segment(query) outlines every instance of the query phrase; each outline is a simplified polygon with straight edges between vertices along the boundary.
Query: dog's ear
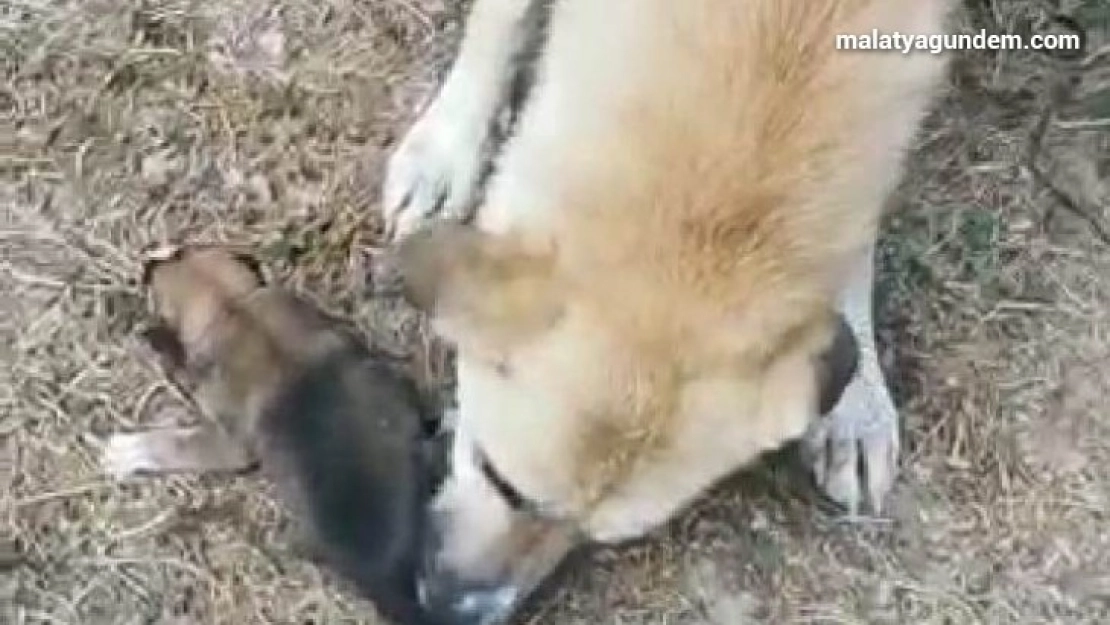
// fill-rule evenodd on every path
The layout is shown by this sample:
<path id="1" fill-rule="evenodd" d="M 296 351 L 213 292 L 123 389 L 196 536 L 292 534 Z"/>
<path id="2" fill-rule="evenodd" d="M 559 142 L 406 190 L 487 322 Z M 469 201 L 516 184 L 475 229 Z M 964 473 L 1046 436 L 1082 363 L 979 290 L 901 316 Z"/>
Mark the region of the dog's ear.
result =
<path id="1" fill-rule="evenodd" d="M 517 241 L 504 236 L 492 235 L 462 224 L 439 222 L 411 235 L 397 246 L 396 254 L 405 297 L 410 304 L 430 315 L 439 328 L 454 341 L 507 340 L 541 330 L 553 323 L 561 312 L 560 292 L 553 275 L 552 255 L 527 250 Z"/>
<path id="2" fill-rule="evenodd" d="M 836 407 L 848 385 L 856 375 L 859 363 L 859 345 L 852 329 L 842 315 L 836 315 L 833 341 L 820 356 L 817 363 L 818 397 L 819 414 L 826 415 Z"/>

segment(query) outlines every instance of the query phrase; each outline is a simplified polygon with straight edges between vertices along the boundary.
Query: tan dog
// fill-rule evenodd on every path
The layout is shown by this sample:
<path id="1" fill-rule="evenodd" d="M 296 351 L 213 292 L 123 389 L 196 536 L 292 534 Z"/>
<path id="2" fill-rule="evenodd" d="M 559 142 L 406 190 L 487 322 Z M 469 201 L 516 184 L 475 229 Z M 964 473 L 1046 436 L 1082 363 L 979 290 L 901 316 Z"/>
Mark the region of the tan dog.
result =
<path id="1" fill-rule="evenodd" d="M 401 252 L 411 295 L 458 348 L 459 419 L 450 478 L 433 506 L 435 538 L 421 582 L 426 604 L 488 624 L 504 619 L 569 547 L 583 539 L 613 542 L 640 536 L 674 516 L 714 482 L 791 439 L 805 438 L 819 485 L 853 510 L 868 500 L 876 510 L 893 481 L 898 455 L 898 419 L 875 354 L 871 316 L 872 254 L 881 207 L 900 177 L 904 154 L 945 72 L 945 54 L 836 50 L 838 34 L 942 34 L 948 0 L 476 0 L 455 66 L 441 91 L 392 156 L 385 188 L 384 214 L 400 239 L 434 217 L 462 218 L 476 199 L 493 122 L 509 99 L 538 6 L 552 4 L 533 88 L 497 161 L 473 228 L 439 225 L 407 239 Z M 825 420 L 817 420 L 821 382 L 814 364 L 833 342 L 837 311 L 848 322 L 859 350 L 859 369 Z"/>
<path id="2" fill-rule="evenodd" d="M 190 428 L 171 428 L 111 436 L 106 442 L 105 463 L 118 476 L 145 473 L 239 471 L 258 463 L 304 527 L 315 557 L 347 578 L 386 615 L 404 624 L 433 624 L 418 607 L 413 587 L 423 501 L 430 496 L 429 467 L 423 454 L 422 403 L 415 387 L 384 355 L 370 351 L 356 335 L 303 300 L 276 286 L 266 285 L 257 265 L 248 257 L 219 246 L 174 246 L 149 251 L 143 274 L 159 321 L 146 335 L 174 381 L 183 386 L 213 423 Z"/>

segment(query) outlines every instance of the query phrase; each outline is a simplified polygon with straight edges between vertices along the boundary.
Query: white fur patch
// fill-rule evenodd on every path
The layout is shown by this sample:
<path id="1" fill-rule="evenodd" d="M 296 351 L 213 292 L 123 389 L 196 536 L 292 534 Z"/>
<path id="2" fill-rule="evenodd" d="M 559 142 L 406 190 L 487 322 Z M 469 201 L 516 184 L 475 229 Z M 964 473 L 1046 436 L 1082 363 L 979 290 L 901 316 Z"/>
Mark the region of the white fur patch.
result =
<path id="1" fill-rule="evenodd" d="M 167 243 L 153 244 L 143 249 L 140 253 L 140 259 L 144 262 L 162 262 L 170 260 L 180 252 L 181 246 L 177 244 Z"/>
<path id="2" fill-rule="evenodd" d="M 159 469 L 160 465 L 149 433 L 119 433 L 108 436 L 102 443 L 101 450 L 101 465 L 106 472 L 117 479 L 124 479 Z"/>

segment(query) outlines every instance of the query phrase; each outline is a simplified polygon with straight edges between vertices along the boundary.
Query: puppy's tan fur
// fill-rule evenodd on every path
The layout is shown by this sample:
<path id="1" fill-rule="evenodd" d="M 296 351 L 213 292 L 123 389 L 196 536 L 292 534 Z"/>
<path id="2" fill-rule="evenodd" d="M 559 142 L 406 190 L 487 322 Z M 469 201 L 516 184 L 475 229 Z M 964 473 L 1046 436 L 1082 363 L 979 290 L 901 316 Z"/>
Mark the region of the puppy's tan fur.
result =
<path id="1" fill-rule="evenodd" d="M 188 391 L 204 413 L 216 417 L 224 428 L 256 456 L 261 420 L 268 407 L 306 367 L 313 366 L 318 359 L 343 348 L 354 337 L 342 331 L 342 326 L 285 289 L 265 284 L 259 268 L 250 257 L 227 247 L 212 245 L 170 245 L 148 252 L 146 281 L 159 323 L 154 326 L 157 347 L 161 347 L 167 372 Z M 168 342 L 177 340 L 176 348 Z"/>
<path id="2" fill-rule="evenodd" d="M 898 180 L 904 153 L 944 71 L 943 55 L 837 51 L 836 34 L 880 32 L 942 33 L 948 0 L 563 0 L 555 3 L 534 94 L 501 156 L 474 230 L 440 223 L 407 239 L 400 249 L 414 301 L 432 314 L 439 330 L 458 344 L 460 418 L 455 473 L 435 506 L 444 517 L 439 569 L 527 588 L 528 552 L 502 550 L 520 520 L 470 468 L 478 448 L 513 485 L 552 517 L 574 524 L 595 541 L 635 538 L 669 518 L 717 479 L 804 432 L 815 416 L 819 392 L 813 364 L 833 340 L 835 299 L 874 240 L 883 200 Z M 485 34 L 508 28 L 523 12 L 520 0 L 478 0 L 471 29 Z M 478 72 L 479 43 L 467 41 L 458 65 Z M 449 83 L 442 98 L 456 98 L 462 83 Z"/>
<path id="3" fill-rule="evenodd" d="M 431 488 L 423 435 L 424 404 L 414 385 L 385 354 L 370 349 L 351 328 L 281 286 L 266 283 L 260 269 L 250 257 L 219 245 L 171 245 L 149 251 L 144 274 L 158 322 L 146 333 L 167 372 L 215 423 L 116 435 L 107 441 L 106 462 L 118 474 L 243 470 L 257 463 L 301 526 L 300 547 L 320 562 L 334 568 L 388 616 L 408 625 L 432 625 L 417 603 L 414 582 L 421 532 L 422 506 Z"/>

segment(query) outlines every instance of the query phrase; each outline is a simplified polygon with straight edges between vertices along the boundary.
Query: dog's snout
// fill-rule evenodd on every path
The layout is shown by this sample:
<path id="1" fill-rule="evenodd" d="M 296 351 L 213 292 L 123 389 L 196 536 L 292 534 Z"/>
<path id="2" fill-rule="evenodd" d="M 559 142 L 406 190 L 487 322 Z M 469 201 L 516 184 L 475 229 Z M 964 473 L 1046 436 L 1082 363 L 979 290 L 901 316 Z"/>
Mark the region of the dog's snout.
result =
<path id="1" fill-rule="evenodd" d="M 477 586 L 468 584 L 449 574 L 442 574 L 432 577 L 424 577 L 418 580 L 417 588 L 419 600 L 423 608 L 437 625 L 499 625 L 505 622 L 512 612 L 518 597 L 516 589 L 510 586 Z"/>

